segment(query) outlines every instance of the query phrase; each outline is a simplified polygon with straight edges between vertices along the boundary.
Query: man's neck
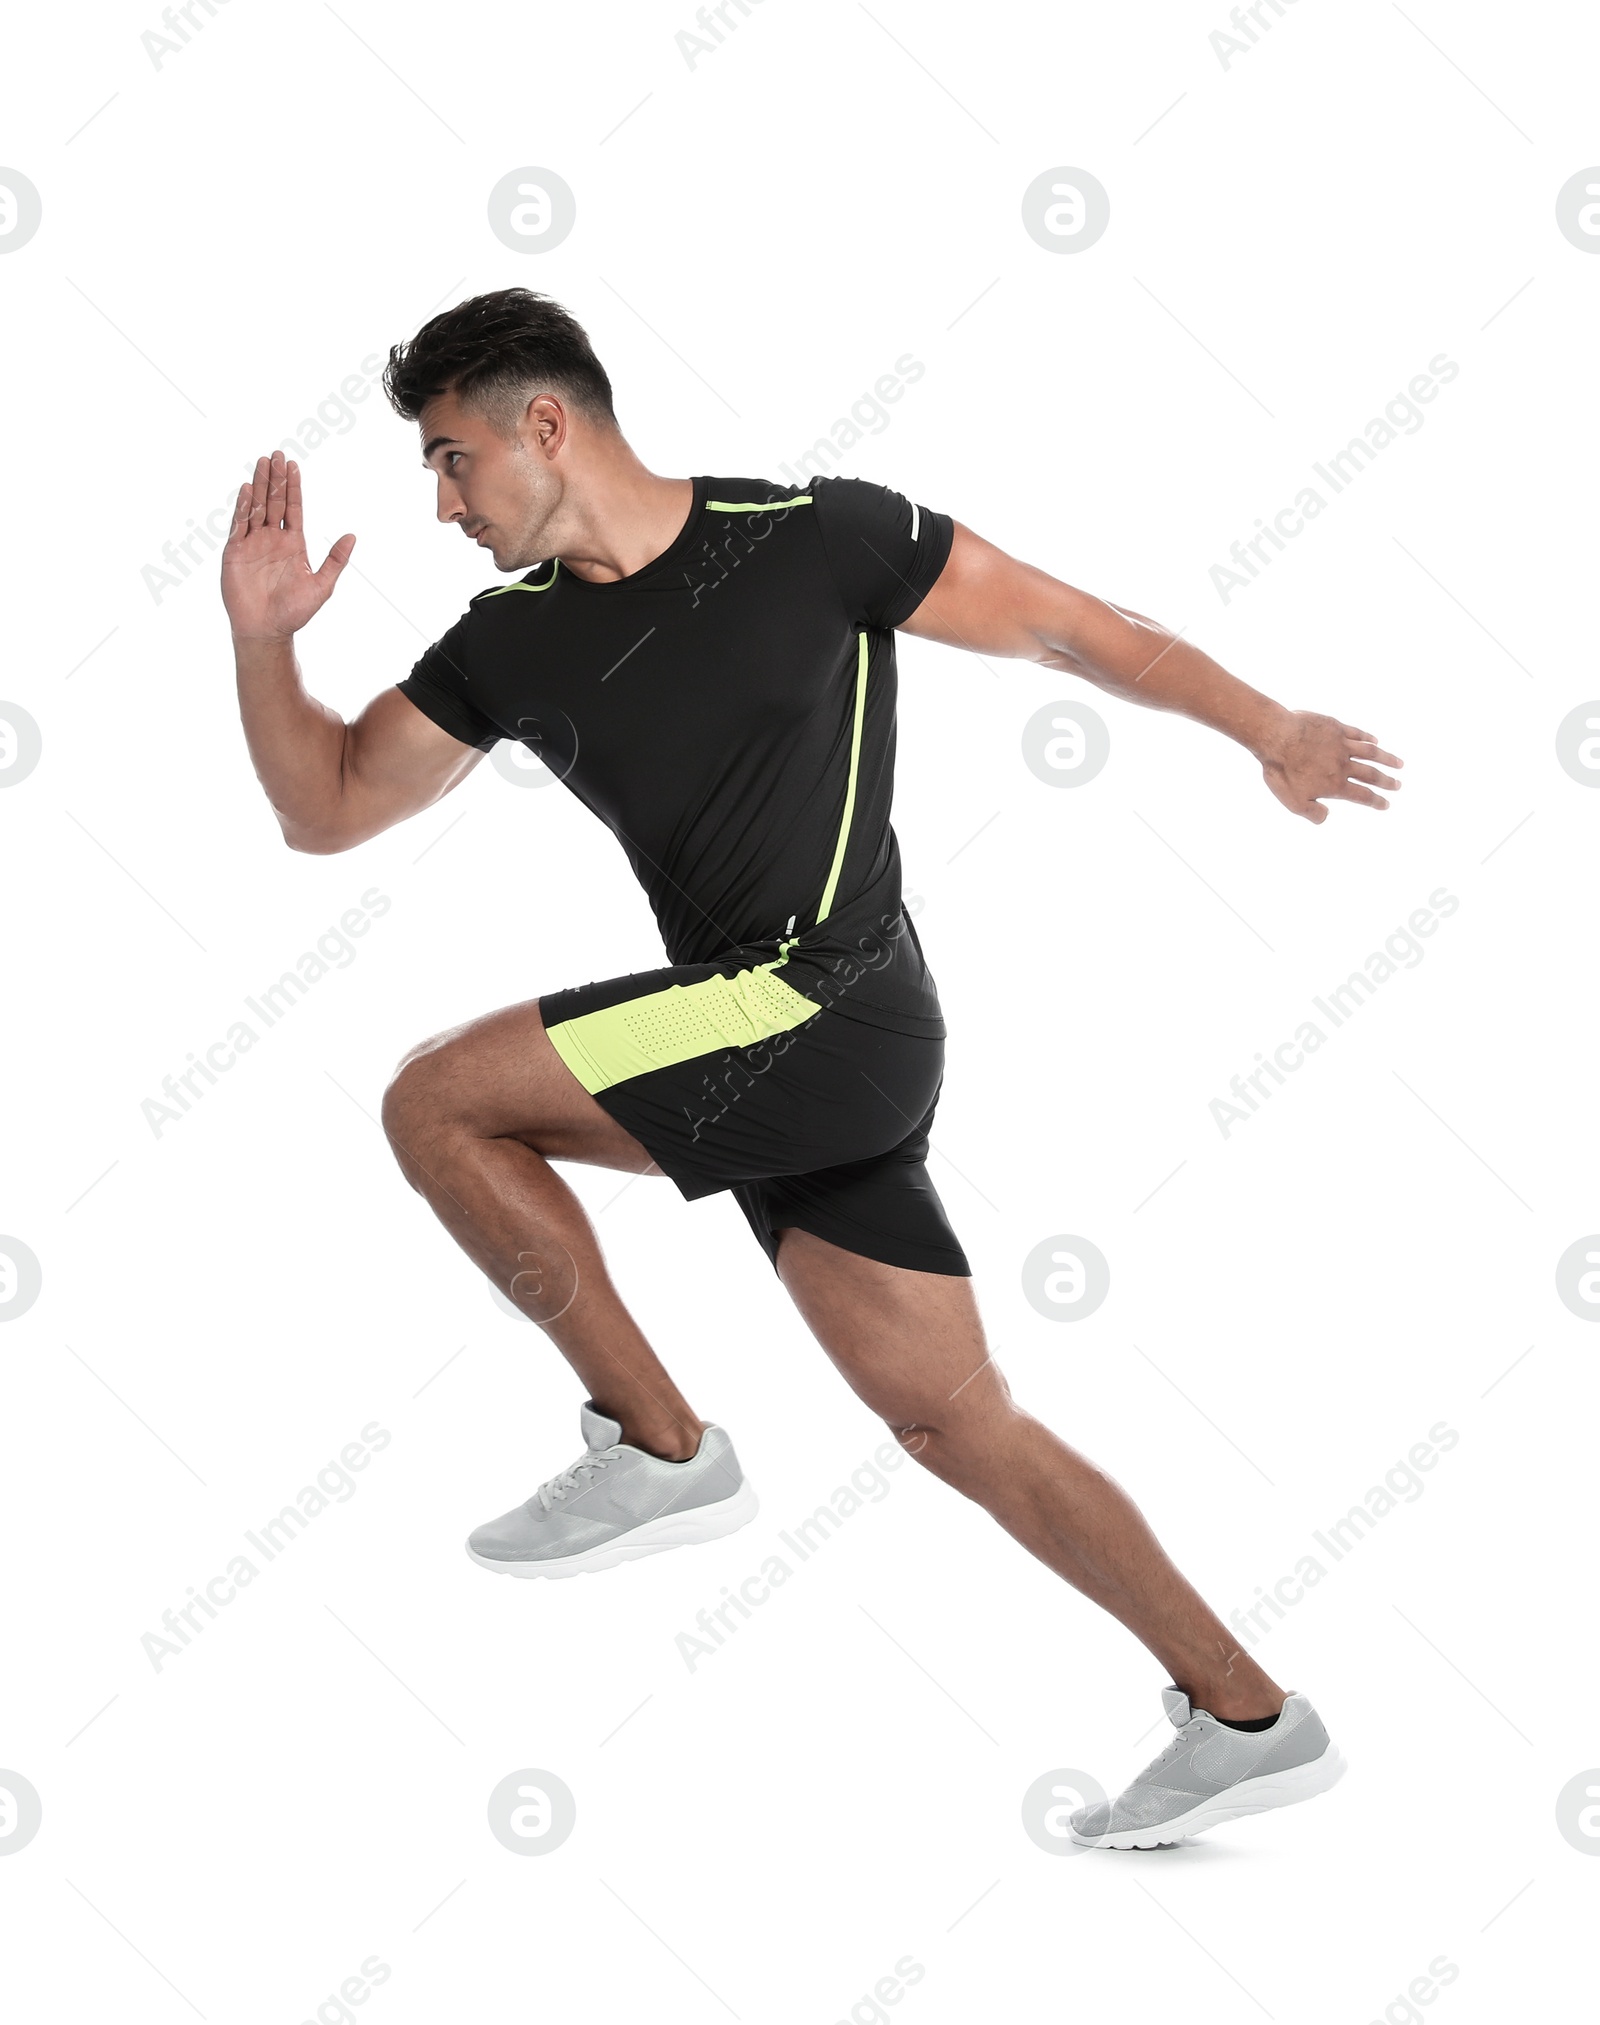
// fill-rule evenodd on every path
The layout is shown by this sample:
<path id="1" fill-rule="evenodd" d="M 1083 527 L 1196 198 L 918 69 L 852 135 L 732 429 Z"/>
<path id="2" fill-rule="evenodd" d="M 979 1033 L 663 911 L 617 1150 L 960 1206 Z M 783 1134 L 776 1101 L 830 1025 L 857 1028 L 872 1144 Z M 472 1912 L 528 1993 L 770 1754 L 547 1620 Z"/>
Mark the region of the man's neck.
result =
<path id="1" fill-rule="evenodd" d="M 589 583 L 609 583 L 637 573 L 672 545 L 685 525 L 694 498 L 691 479 L 670 479 L 651 473 L 626 443 L 618 438 L 618 447 L 605 453 L 587 469 L 581 501 L 569 501 L 573 509 L 571 531 L 564 530 L 556 551 L 563 567 Z"/>

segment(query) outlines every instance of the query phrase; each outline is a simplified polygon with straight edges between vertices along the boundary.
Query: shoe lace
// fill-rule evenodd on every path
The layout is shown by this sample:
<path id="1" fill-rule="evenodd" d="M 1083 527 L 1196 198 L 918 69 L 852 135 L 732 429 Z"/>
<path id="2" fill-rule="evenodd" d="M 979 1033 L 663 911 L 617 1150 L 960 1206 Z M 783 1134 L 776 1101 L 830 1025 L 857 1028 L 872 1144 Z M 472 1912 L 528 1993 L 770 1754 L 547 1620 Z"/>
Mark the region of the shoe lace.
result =
<path id="1" fill-rule="evenodd" d="M 539 1486 L 535 1495 L 544 1511 L 550 1510 L 553 1501 L 564 1499 L 569 1491 L 588 1487 L 580 1482 L 579 1471 L 599 1471 L 621 1455 L 620 1444 L 600 1450 L 589 1450 L 565 1470 L 557 1474 Z"/>
<path id="2" fill-rule="evenodd" d="M 1171 1739 L 1160 1754 L 1138 1774 L 1135 1783 L 1150 1783 L 1153 1775 L 1161 1770 L 1179 1754 L 1195 1742 L 1197 1731 L 1192 1717 Z"/>

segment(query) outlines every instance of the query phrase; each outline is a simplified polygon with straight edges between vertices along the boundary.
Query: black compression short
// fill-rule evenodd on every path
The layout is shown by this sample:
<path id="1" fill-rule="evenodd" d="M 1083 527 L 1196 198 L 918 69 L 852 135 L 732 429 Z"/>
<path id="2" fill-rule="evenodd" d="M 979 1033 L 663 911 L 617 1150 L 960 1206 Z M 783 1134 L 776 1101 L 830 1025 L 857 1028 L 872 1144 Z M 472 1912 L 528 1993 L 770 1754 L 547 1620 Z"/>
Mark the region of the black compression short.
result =
<path id="1" fill-rule="evenodd" d="M 912 1270 L 967 1277 L 970 1270 L 927 1169 L 928 1136 L 944 1072 L 943 1038 L 897 1033 L 809 1005 L 775 978 L 780 966 L 755 962 L 756 951 L 731 951 L 721 961 L 665 967 L 541 996 L 540 1014 L 558 1052 L 602 1107 L 642 1144 L 687 1200 L 730 1189 L 774 1264 L 781 1229 L 797 1227 L 858 1255 Z"/>

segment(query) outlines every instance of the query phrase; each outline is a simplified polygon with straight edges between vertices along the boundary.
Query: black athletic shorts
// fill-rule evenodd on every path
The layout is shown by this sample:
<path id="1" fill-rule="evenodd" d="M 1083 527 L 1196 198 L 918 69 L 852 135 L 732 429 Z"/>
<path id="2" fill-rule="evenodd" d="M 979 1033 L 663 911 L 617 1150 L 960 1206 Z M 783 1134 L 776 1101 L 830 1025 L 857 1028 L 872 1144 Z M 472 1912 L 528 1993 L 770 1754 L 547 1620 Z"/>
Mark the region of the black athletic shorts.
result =
<path id="1" fill-rule="evenodd" d="M 546 994 L 539 1001 L 543 1022 L 561 1058 L 608 1113 L 636 1137 L 687 1200 L 730 1189 L 775 1266 L 780 1230 L 801 1228 L 841 1248 L 897 1267 L 965 1277 L 971 1271 L 927 1170 L 928 1137 L 943 1075 L 944 1041 L 890 1031 L 810 1001 L 781 981 L 774 963 L 748 963 L 732 951 L 722 962 L 678 965 Z"/>

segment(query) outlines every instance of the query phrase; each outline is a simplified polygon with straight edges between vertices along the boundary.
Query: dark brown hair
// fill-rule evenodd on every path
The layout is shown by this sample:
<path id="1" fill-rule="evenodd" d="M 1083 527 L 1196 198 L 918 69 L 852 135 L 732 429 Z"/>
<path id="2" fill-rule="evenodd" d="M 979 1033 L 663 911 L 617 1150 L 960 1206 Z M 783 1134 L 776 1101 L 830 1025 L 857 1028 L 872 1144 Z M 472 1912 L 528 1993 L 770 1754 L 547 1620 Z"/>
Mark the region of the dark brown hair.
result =
<path id="1" fill-rule="evenodd" d="M 616 427 L 611 383 L 577 320 L 552 298 L 519 286 L 473 297 L 431 318 L 409 343 L 392 346 L 382 382 L 392 406 L 404 418 L 416 421 L 428 400 L 452 391 L 463 406 L 487 419 L 502 435 L 510 436 L 533 394 L 545 390 L 558 394 L 596 422 Z"/>

